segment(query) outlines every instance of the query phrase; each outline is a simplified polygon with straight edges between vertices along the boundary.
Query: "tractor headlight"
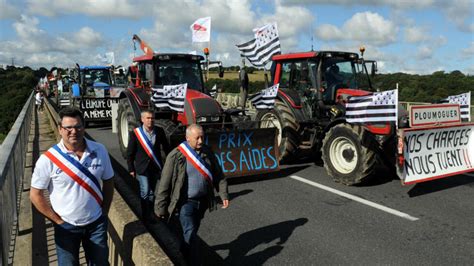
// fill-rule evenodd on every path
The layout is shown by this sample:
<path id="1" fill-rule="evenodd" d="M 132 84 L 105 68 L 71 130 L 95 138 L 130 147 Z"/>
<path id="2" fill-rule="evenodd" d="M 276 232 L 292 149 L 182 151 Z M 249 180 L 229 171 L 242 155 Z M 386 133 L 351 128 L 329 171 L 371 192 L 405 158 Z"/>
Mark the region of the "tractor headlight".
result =
<path id="1" fill-rule="evenodd" d="M 207 120 L 207 118 L 205 117 L 198 117 L 196 120 L 197 123 L 206 122 Z"/>
<path id="2" fill-rule="evenodd" d="M 220 119 L 220 117 L 218 116 L 211 116 L 210 119 L 212 122 L 218 122 Z"/>

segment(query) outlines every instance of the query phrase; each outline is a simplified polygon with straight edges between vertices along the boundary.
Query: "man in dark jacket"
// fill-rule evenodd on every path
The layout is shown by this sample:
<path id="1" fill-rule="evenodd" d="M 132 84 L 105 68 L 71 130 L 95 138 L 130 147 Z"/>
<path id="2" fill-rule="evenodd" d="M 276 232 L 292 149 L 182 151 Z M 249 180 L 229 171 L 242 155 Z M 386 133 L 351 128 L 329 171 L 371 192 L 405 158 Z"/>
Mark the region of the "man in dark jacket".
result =
<path id="1" fill-rule="evenodd" d="M 169 220 L 174 215 L 178 216 L 183 232 L 184 244 L 184 251 L 190 264 L 200 263 L 196 243 L 196 235 L 205 212 L 208 208 L 211 211 L 216 209 L 214 190 L 218 191 L 223 203 L 222 209 L 229 206 L 227 182 L 223 175 L 222 170 L 216 160 L 215 156 L 211 150 L 203 144 L 204 136 L 202 127 L 193 123 L 186 130 L 186 141 L 182 143 L 168 154 L 162 173 L 157 196 L 157 201 L 156 210 L 159 217 Z"/>
<path id="2" fill-rule="evenodd" d="M 134 129 L 130 134 L 127 150 L 127 158 L 128 168 L 131 176 L 137 178 L 140 186 L 140 194 L 143 220 L 146 222 L 157 222 L 153 211 L 154 205 L 154 193 L 157 181 L 159 180 L 163 163 L 161 153 L 169 151 L 169 146 L 165 133 L 162 128 L 154 126 L 154 112 L 147 110 L 141 112 L 141 121 L 143 125 Z"/>

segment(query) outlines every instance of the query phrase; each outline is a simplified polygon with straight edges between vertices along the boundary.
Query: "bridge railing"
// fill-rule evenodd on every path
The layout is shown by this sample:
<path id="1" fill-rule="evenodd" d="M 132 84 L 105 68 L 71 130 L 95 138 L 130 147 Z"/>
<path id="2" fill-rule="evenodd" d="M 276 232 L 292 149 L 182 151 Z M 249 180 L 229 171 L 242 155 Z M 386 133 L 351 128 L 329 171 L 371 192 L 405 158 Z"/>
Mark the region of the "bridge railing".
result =
<path id="1" fill-rule="evenodd" d="M 1 215 L 0 232 L 0 264 L 7 265 L 11 263 L 9 256 L 10 247 L 15 235 L 18 218 L 19 201 L 18 199 L 22 189 L 22 178 L 24 174 L 27 147 L 29 139 L 29 134 L 31 125 L 33 102 L 33 94 L 32 92 L 22 109 L 14 124 L 0 148 L 0 211 Z"/>

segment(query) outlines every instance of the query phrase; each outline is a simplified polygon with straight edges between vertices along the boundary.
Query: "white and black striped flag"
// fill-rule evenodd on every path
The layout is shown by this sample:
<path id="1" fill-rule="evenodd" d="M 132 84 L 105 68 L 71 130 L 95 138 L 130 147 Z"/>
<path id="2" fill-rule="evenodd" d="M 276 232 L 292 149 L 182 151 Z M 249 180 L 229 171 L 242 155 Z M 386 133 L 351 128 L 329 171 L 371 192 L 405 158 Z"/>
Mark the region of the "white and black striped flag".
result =
<path id="1" fill-rule="evenodd" d="M 246 57 L 252 65 L 259 67 L 263 67 L 270 61 L 272 56 L 276 54 L 281 52 L 279 37 L 276 23 L 271 23 L 259 28 L 254 29 L 255 34 L 255 38 L 247 42 L 242 44 L 236 45 L 240 52 L 242 57 Z"/>
<path id="2" fill-rule="evenodd" d="M 180 112 L 184 112 L 184 106 L 187 88 L 187 84 L 171 85 L 166 85 L 161 88 L 152 88 L 153 93 L 151 100 L 157 108 L 161 108 L 168 107 L 173 110 Z"/>
<path id="3" fill-rule="evenodd" d="M 398 93 L 398 90 L 389 90 L 391 91 L 375 92 L 372 94 L 364 96 L 352 96 L 348 98 L 348 102 L 346 104 L 346 121 L 350 123 L 379 123 L 391 121 L 397 122 Z"/>
<path id="4" fill-rule="evenodd" d="M 274 108 L 275 99 L 278 93 L 279 85 L 280 84 L 277 84 L 265 89 L 258 93 L 250 97 L 249 99 L 255 107 L 257 109 L 270 109 Z"/>
<path id="5" fill-rule="evenodd" d="M 470 107 L 471 97 L 471 93 L 469 90 L 469 92 L 457 95 L 449 96 L 445 99 L 448 103 L 453 104 L 458 104 L 460 105 L 460 109 L 461 119 L 465 120 L 470 121 Z"/>

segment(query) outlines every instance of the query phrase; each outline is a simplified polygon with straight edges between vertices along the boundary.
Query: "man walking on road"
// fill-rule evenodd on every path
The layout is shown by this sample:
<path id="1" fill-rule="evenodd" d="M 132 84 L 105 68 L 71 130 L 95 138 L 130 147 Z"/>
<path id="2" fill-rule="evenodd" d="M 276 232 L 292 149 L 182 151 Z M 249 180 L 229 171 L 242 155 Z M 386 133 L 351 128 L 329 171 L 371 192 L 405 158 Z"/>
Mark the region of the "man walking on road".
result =
<path id="1" fill-rule="evenodd" d="M 144 222 L 154 223 L 157 221 L 154 212 L 154 193 L 157 182 L 160 177 L 163 159 L 162 161 L 161 151 L 169 152 L 169 147 L 164 130 L 154 125 L 154 113 L 148 109 L 141 112 L 141 118 L 142 126 L 135 128 L 130 134 L 129 142 L 127 148 L 127 162 L 130 175 L 138 179 L 140 191 L 142 214 Z"/>
<path id="2" fill-rule="evenodd" d="M 53 222 L 56 248 L 59 265 L 79 265 L 79 249 L 81 241 L 89 265 L 108 265 L 107 227 L 108 223 L 107 215 L 112 201 L 114 188 L 113 178 L 114 174 L 107 150 L 103 145 L 84 138 L 84 119 L 82 113 L 77 109 L 68 107 L 59 111 L 60 121 L 58 128 L 62 140 L 52 147 L 40 157 L 36 163 L 31 182 L 30 200 L 38 211 Z M 50 204 L 44 194 L 45 190 L 49 191 Z"/>
<path id="3" fill-rule="evenodd" d="M 184 252 L 190 264 L 200 264 L 199 253 L 196 244 L 197 232 L 204 214 L 207 209 L 211 211 L 216 209 L 216 204 L 214 194 L 214 188 L 219 194 L 223 203 L 223 209 L 229 206 L 227 181 L 224 177 L 221 169 L 212 151 L 203 143 L 204 137 L 204 133 L 202 127 L 193 123 L 186 130 L 186 140 L 168 154 L 163 170 L 157 195 L 157 214 L 162 218 L 170 218 L 175 215 L 177 216 L 183 231 L 184 245 Z"/>

